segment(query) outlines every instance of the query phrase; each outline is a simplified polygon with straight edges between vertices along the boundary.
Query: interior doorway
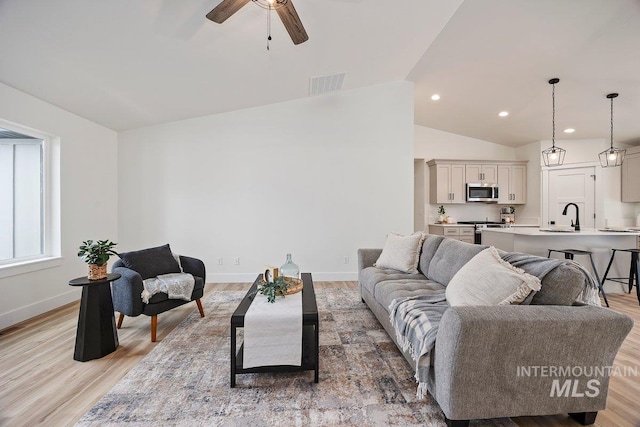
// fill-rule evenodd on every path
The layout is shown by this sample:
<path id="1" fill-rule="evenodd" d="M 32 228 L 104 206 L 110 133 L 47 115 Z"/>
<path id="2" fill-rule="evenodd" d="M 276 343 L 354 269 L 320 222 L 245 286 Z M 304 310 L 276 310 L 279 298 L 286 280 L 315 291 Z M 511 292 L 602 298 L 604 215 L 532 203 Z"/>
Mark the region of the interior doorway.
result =
<path id="1" fill-rule="evenodd" d="M 582 228 L 595 228 L 595 185 L 596 179 L 595 166 L 589 166 L 587 167 L 566 168 L 549 170 L 547 201 L 547 218 L 549 222 L 554 221 L 559 225 L 570 225 L 572 220 L 576 218 L 574 206 L 568 207 L 567 216 L 561 214 L 567 203 L 575 203 L 579 208 L 579 219 Z"/>

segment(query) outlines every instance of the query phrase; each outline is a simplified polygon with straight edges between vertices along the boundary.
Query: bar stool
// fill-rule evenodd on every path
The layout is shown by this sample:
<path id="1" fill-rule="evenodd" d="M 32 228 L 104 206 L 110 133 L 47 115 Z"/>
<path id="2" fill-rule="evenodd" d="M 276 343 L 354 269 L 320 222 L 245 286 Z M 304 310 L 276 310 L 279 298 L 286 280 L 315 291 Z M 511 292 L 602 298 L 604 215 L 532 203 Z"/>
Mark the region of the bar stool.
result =
<path id="1" fill-rule="evenodd" d="M 604 282 L 604 280 L 601 282 L 594 262 L 592 256 L 592 252 L 590 251 L 574 249 L 563 249 L 559 250 L 553 249 L 548 249 L 548 258 L 550 258 L 552 252 L 564 253 L 564 259 L 574 260 L 574 256 L 579 255 L 585 255 L 589 256 L 595 279 L 598 285 L 598 288 L 602 295 L 604 299 L 606 306 L 609 307 L 608 301 L 602 285 Z"/>
<path id="2" fill-rule="evenodd" d="M 640 249 L 612 249 L 612 255 L 602 280 L 602 284 L 607 280 L 615 281 L 621 283 L 628 283 L 628 292 L 631 292 L 634 285 L 634 278 L 635 280 L 636 290 L 639 302 L 640 304 L 640 264 L 639 259 Z M 610 269 L 617 251 L 628 252 L 631 254 L 631 259 L 629 277 L 607 278 Z"/>

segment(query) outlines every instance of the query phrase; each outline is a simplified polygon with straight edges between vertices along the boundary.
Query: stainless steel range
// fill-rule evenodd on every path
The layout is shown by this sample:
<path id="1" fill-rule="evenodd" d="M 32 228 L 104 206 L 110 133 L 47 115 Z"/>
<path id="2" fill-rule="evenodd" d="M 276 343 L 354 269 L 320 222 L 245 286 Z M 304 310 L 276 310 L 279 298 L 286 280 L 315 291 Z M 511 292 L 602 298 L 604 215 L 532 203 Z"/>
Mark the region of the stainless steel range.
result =
<path id="1" fill-rule="evenodd" d="M 505 226 L 505 225 L 499 222 L 485 221 L 459 221 L 458 224 L 474 225 L 475 230 L 474 239 L 474 244 L 481 244 L 481 230 L 487 228 L 501 228 Z"/>

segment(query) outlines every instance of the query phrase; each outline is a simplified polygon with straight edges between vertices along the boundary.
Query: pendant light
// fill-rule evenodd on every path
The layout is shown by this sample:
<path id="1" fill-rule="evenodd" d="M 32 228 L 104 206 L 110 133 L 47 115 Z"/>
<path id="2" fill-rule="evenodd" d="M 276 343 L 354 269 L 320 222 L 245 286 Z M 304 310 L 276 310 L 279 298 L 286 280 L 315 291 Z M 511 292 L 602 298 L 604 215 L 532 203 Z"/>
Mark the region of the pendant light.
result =
<path id="1" fill-rule="evenodd" d="M 618 97 L 618 93 L 611 93 L 606 96 L 611 102 L 610 112 L 611 110 L 610 119 L 611 128 L 610 135 L 610 148 L 598 154 L 600 161 L 602 167 L 614 167 L 621 166 L 626 153 L 626 149 L 618 149 L 613 146 L 613 102 L 614 98 Z"/>
<path id="2" fill-rule="evenodd" d="M 552 146 L 542 151 L 542 155 L 544 162 L 545 166 L 559 166 L 563 164 L 566 150 L 555 146 L 555 84 L 559 82 L 559 78 L 550 79 L 548 83 L 552 85 Z"/>

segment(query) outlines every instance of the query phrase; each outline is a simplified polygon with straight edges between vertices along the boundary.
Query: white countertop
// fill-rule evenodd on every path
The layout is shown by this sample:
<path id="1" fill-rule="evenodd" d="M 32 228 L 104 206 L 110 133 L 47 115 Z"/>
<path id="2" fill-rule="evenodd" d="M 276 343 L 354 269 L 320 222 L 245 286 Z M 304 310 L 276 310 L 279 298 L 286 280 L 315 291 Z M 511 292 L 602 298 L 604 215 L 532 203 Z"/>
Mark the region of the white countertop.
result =
<path id="1" fill-rule="evenodd" d="M 472 224 L 467 224 L 449 223 L 436 223 L 432 224 L 428 224 L 431 226 L 435 226 L 452 227 L 474 227 L 474 225 Z"/>
<path id="2" fill-rule="evenodd" d="M 512 227 L 510 228 L 492 228 L 482 229 L 482 233 L 498 233 L 518 235 L 529 236 L 543 236 L 547 237 L 552 236 L 600 236 L 623 235 L 640 235 L 640 230 L 626 231 L 601 231 L 598 229 L 582 229 L 578 232 L 573 231 L 567 232 L 544 231 L 537 227 Z"/>

